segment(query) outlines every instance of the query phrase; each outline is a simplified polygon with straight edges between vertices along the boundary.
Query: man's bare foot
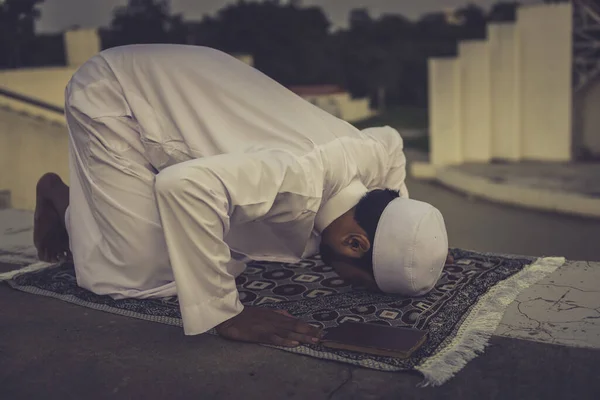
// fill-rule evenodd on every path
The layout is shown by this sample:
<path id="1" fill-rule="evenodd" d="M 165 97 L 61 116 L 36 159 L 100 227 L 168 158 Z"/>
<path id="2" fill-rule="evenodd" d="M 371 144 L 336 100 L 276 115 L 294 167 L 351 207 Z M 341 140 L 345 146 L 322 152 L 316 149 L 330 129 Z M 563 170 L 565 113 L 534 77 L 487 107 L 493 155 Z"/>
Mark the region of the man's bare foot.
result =
<path id="1" fill-rule="evenodd" d="M 53 173 L 48 173 L 41 177 L 36 186 L 36 207 L 34 215 L 34 243 L 38 253 L 38 257 L 41 261 L 50 262 L 57 262 L 71 257 L 68 234 L 65 225 L 65 215 L 69 202 L 69 189 L 59 176 Z"/>

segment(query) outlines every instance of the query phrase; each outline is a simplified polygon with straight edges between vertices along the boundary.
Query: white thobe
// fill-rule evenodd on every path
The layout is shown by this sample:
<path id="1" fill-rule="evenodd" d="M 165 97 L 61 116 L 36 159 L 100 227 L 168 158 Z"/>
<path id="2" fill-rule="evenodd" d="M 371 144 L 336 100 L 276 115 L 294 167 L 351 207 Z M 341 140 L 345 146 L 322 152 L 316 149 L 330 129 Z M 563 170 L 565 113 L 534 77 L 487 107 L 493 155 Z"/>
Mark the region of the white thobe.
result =
<path id="1" fill-rule="evenodd" d="M 70 133 L 71 203 L 66 217 L 79 285 L 114 298 L 178 296 L 186 334 L 199 334 L 238 314 L 243 308 L 234 282 L 248 260 L 294 262 L 317 253 L 320 232 L 359 201 L 370 189 L 387 188 L 398 190 L 406 197 L 404 147 L 399 132 L 389 127 L 360 130 L 312 105 L 258 71 L 228 55 L 209 48 L 173 45 L 137 45 L 106 50 L 90 60 L 75 74 L 66 90 L 66 113 Z"/>

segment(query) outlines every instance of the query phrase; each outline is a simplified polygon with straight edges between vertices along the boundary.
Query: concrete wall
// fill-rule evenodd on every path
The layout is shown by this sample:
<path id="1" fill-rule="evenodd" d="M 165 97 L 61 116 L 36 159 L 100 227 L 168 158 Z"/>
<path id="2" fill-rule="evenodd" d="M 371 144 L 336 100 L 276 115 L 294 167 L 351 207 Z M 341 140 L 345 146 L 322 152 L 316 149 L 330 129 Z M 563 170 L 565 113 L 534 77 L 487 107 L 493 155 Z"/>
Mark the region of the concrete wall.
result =
<path id="1" fill-rule="evenodd" d="M 64 107 L 64 94 L 65 88 L 72 75 L 76 72 L 76 68 L 70 68 L 59 67 L 55 68 L 46 68 L 11 70 L 0 72 L 0 88 L 47 103 L 54 106 L 60 107 Z M 40 108 L 8 97 L 0 96 L 0 106 L 10 107 L 12 109 L 43 117 L 56 122 L 63 123 L 64 118 L 59 114 L 49 111 Z"/>
<path id="2" fill-rule="evenodd" d="M 0 71 L 0 88 L 62 108 L 64 104 L 64 93 L 66 86 L 78 68 L 77 64 L 67 67 L 61 67 L 26 69 Z M 50 120 L 62 123 L 64 118 L 58 114 L 0 95 L 0 106 L 7 106 L 12 109 L 26 112 L 33 115 L 41 116 Z M 75 35 L 71 40 L 75 49 L 76 59 L 85 61 L 96 53 L 85 53 L 84 49 L 76 49 L 78 36 L 76 35 L 92 32 L 87 30 L 67 32 L 65 36 Z M 246 55 L 238 55 L 237 58 L 252 66 L 252 56 Z"/>
<path id="3" fill-rule="evenodd" d="M 40 100 L 53 105 L 62 107 L 64 104 L 64 93 L 66 86 L 72 75 L 76 72 L 77 68 L 55 67 L 50 68 L 23 69 L 0 71 L 0 87 L 5 88 L 10 91 L 16 92 L 20 94 Z"/>
<path id="4" fill-rule="evenodd" d="M 0 95 L 0 108 L 6 108 L 20 112 L 31 116 L 34 118 L 42 118 L 57 124 L 64 124 L 64 116 L 55 112 L 27 103 L 8 97 Z"/>
<path id="5" fill-rule="evenodd" d="M 519 35 L 520 102 L 521 112 L 522 158 L 550 161 L 570 161 L 572 153 L 571 139 L 572 129 L 571 117 L 572 111 L 572 5 L 568 3 L 548 6 L 544 5 L 521 7 L 518 12 L 517 24 Z"/>
<path id="6" fill-rule="evenodd" d="M 370 104 L 369 99 L 352 99 L 349 93 L 332 93 L 334 94 L 312 95 L 307 95 L 301 96 L 306 100 L 317 106 L 327 112 L 337 117 L 349 122 L 353 122 L 366 119 L 374 115 L 374 111 L 370 109 Z"/>
<path id="7" fill-rule="evenodd" d="M 463 161 L 468 162 L 488 162 L 491 158 L 491 124 L 490 113 L 491 109 L 490 100 L 490 64 L 489 49 L 487 41 L 468 41 L 459 43 L 459 54 L 460 60 L 459 64 L 460 72 L 459 84 L 461 92 L 461 121 Z"/>
<path id="8" fill-rule="evenodd" d="M 67 67 L 36 68 L 0 71 L 0 88 L 27 97 L 61 108 L 64 106 L 64 92 L 67 84 L 80 65 L 100 51 L 100 39 L 96 29 L 84 29 L 80 30 L 67 31 L 64 35 L 65 46 L 68 63 Z M 0 106 L 8 107 L 14 110 L 21 111 L 60 123 L 64 123 L 64 118 L 60 114 L 5 96 L 0 96 Z"/>
<path id="9" fill-rule="evenodd" d="M 101 41 L 97 29 L 78 29 L 65 32 L 64 39 L 66 52 L 67 66 L 76 67 L 80 66 L 92 57 L 101 51 Z"/>
<path id="10" fill-rule="evenodd" d="M 370 108 L 370 101 L 367 97 L 363 99 L 351 99 L 342 109 L 343 114 L 342 119 L 349 122 L 355 122 L 369 118 L 376 115 L 376 111 Z"/>
<path id="11" fill-rule="evenodd" d="M 431 145 L 430 154 L 432 164 L 436 165 L 457 164 L 463 161 L 461 126 L 461 111 L 460 68 L 459 59 L 429 59 L 429 105 Z"/>
<path id="12" fill-rule="evenodd" d="M 520 128 L 519 117 L 520 119 L 518 57 L 518 33 L 515 24 L 489 24 L 488 29 L 488 35 L 490 58 L 490 77 L 491 85 L 490 89 L 491 107 L 491 140 L 492 158 L 514 161 L 519 160 L 521 152 Z"/>
<path id="13" fill-rule="evenodd" d="M 325 111 L 339 118 L 342 118 L 342 104 L 344 95 L 340 93 L 340 94 L 309 95 L 303 95 L 302 98 L 310 102 Z"/>
<path id="14" fill-rule="evenodd" d="M 7 190 L 11 192 L 12 207 L 18 209 L 33 210 L 35 206 L 35 186 L 38 180 L 44 173 L 52 171 L 58 173 L 67 183 L 69 178 L 68 169 L 68 157 L 67 130 L 65 126 L 39 118 L 34 118 L 6 108 L 0 108 L 0 190 Z"/>

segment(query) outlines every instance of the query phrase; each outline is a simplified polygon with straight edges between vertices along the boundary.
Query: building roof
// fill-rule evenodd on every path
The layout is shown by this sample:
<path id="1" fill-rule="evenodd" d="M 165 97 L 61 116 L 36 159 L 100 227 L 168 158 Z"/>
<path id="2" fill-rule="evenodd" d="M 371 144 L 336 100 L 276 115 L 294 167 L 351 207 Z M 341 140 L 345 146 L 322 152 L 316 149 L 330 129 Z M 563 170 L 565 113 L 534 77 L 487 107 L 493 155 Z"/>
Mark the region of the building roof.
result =
<path id="1" fill-rule="evenodd" d="M 291 86 L 289 88 L 290 90 L 298 95 L 303 96 L 328 95 L 331 94 L 345 93 L 347 91 L 341 87 L 337 85 L 329 84 L 324 85 L 313 85 Z"/>

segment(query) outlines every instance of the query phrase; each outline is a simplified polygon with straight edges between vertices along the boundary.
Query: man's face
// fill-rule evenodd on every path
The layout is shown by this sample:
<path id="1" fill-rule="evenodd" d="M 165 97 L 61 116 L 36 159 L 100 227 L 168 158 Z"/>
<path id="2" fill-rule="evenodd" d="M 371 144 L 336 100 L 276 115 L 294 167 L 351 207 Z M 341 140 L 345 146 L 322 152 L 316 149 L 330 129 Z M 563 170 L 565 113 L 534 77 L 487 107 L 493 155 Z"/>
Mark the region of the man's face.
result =
<path id="1" fill-rule="evenodd" d="M 330 263 L 334 270 L 344 281 L 348 282 L 357 287 L 364 287 L 373 291 L 380 291 L 374 278 L 368 271 L 353 264 L 350 264 L 342 260 L 332 260 Z"/>
<path id="2" fill-rule="evenodd" d="M 328 265 L 332 267 L 339 277 L 355 286 L 365 287 L 371 290 L 379 290 L 374 278 L 366 266 L 360 265 L 359 260 L 350 257 L 334 247 L 327 244 L 323 241 L 321 242 L 320 253 L 324 262 Z"/>

